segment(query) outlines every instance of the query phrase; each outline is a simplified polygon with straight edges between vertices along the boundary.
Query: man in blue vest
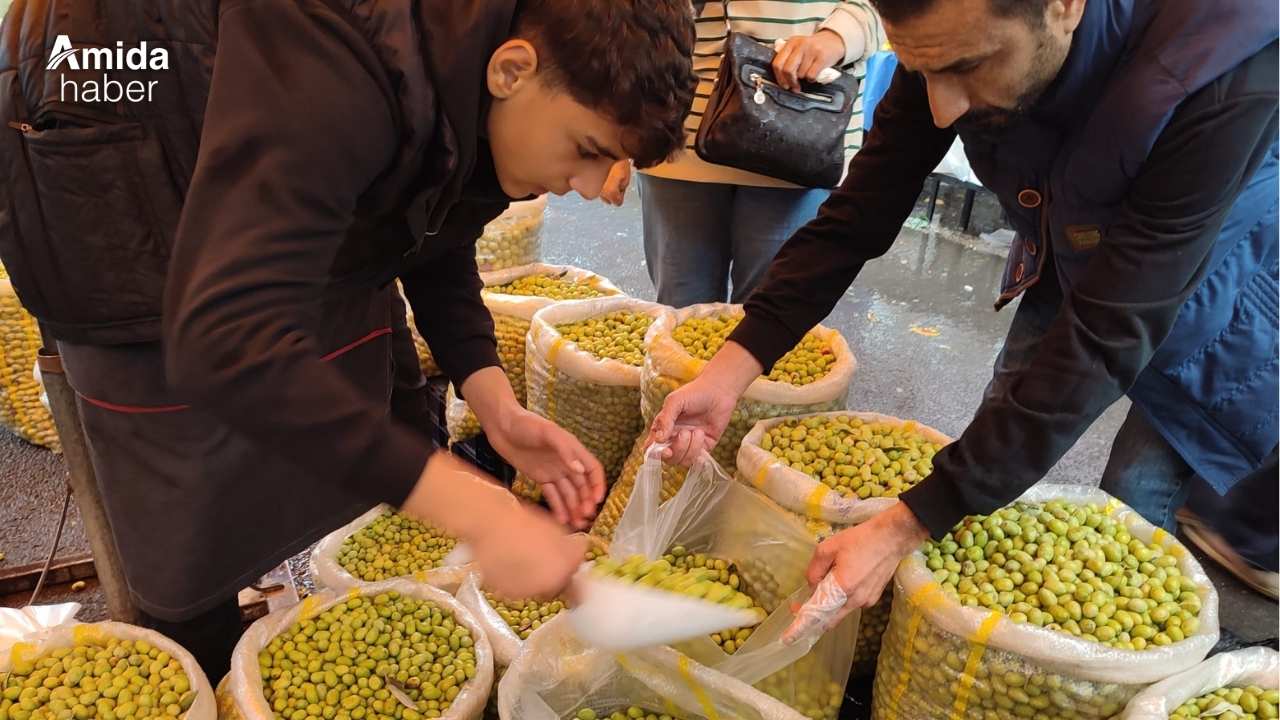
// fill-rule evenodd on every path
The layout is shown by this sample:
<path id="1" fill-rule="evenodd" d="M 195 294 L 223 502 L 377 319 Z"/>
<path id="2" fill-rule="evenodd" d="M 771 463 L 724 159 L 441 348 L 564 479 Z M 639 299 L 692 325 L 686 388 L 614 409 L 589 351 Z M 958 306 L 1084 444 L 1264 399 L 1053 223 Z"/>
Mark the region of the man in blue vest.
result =
<path id="1" fill-rule="evenodd" d="M 721 435 L 738 395 L 832 309 L 864 264 L 889 249 L 927 177 L 959 134 L 979 179 L 997 193 L 1016 233 L 996 308 L 1022 297 L 987 394 L 966 431 L 934 459 L 934 471 L 888 512 L 822 542 L 808 571 L 813 584 L 830 574 L 849 599 L 844 611 L 874 605 L 901 560 L 930 536 L 940 538 L 967 514 L 985 514 L 1012 501 L 1043 477 L 1106 408 L 1127 394 L 1134 404 L 1113 445 L 1102 486 L 1167 530 L 1195 480 L 1221 493 L 1259 472 L 1276 482 L 1277 404 L 1277 7 L 1267 0 L 874 0 L 902 65 L 878 108 L 874 128 L 840 189 L 779 253 L 762 287 L 746 302 L 746 317 L 699 379 L 669 396 L 651 431 L 655 440 L 671 442 L 670 459 L 683 463 Z M 1275 531 L 1268 556 L 1253 559 L 1275 566 Z"/>

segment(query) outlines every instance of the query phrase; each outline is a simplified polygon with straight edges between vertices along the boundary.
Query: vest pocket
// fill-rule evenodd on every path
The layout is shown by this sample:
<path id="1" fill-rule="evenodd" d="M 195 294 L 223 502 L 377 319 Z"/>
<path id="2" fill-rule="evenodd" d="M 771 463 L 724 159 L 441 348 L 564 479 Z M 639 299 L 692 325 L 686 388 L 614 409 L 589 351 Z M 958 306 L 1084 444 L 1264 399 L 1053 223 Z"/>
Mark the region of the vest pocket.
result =
<path id="1" fill-rule="evenodd" d="M 13 170 L 7 198 L 0 199 L 0 217 L 8 211 L 9 223 L 0 218 L 0 251 L 23 302 L 56 337 L 74 342 L 105 344 L 158 340 L 161 306 L 167 265 L 181 205 L 157 138 L 143 125 L 128 119 L 70 106 L 50 106 L 29 121 L 4 117 L 0 155 Z M 11 115 L 9 108 L 0 103 L 0 114 Z"/>

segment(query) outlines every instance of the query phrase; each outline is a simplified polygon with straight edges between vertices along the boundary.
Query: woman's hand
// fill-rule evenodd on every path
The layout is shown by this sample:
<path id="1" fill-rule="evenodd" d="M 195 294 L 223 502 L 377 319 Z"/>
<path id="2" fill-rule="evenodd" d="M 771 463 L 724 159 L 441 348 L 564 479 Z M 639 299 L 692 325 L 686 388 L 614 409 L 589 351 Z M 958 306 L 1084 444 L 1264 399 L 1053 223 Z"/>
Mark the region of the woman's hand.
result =
<path id="1" fill-rule="evenodd" d="M 832 67 L 838 67 L 844 59 L 846 51 L 844 40 L 835 31 L 823 29 L 812 35 L 789 38 L 784 47 L 776 54 L 772 67 L 776 82 L 785 89 L 795 92 L 801 91 L 801 80 L 814 81 L 822 70 Z"/>

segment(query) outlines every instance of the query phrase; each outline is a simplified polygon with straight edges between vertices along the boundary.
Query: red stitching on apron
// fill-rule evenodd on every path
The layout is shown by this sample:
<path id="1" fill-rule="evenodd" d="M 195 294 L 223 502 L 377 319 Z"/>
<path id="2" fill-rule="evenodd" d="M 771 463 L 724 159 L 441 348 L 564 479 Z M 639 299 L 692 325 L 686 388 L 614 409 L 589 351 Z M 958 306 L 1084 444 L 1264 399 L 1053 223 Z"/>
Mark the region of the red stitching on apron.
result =
<path id="1" fill-rule="evenodd" d="M 93 405 L 106 410 L 123 414 L 155 414 L 179 412 L 189 409 L 191 405 L 145 406 L 122 405 L 90 397 L 76 391 L 77 396 Z M 329 362 L 361 346 L 378 338 L 392 333 L 392 327 L 385 327 L 373 331 L 361 338 L 321 357 L 321 362 Z"/>

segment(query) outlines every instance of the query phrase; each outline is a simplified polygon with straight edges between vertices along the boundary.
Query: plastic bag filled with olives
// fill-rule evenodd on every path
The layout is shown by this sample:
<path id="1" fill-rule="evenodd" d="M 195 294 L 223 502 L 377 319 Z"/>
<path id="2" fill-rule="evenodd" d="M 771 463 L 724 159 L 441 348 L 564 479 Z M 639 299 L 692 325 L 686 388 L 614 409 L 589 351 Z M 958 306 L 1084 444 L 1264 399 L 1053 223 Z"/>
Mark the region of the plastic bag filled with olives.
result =
<path id="1" fill-rule="evenodd" d="M 858 525 L 897 503 L 896 495 L 915 485 L 932 471 L 931 457 L 951 439 L 933 428 L 887 415 L 864 412 L 833 412 L 770 419 L 759 422 L 744 439 L 738 454 L 738 479 L 748 483 L 788 509 L 806 518 L 813 525 L 830 524 L 818 530 L 819 538 L 850 526 Z M 891 587 L 876 605 L 863 611 L 854 658 L 854 676 L 873 675 L 880 648 L 880 637 L 887 626 L 892 604 Z"/>
<path id="2" fill-rule="evenodd" d="M 548 196 L 544 195 L 533 200 L 520 202 L 513 202 L 503 214 L 485 226 L 483 233 L 476 243 L 476 259 L 479 270 L 483 272 L 499 270 L 538 262 L 541 258 L 540 232 L 543 225 Z"/>
<path id="3" fill-rule="evenodd" d="M 754 490 L 727 477 L 706 452 L 689 469 L 683 483 L 670 500 L 662 502 L 663 480 L 662 446 L 652 446 L 646 454 L 630 498 L 609 547 L 609 557 L 622 561 L 639 554 L 655 560 L 672 554 L 701 555 L 714 559 L 737 578 L 737 590 L 744 593 L 769 615 L 760 625 L 734 638 L 732 645 L 709 635 L 676 645 L 676 649 L 701 663 L 761 689 L 814 720 L 836 720 L 851 665 L 858 620 L 856 612 L 825 635 L 807 637 L 789 646 L 782 642 L 782 635 L 795 618 L 792 608 L 802 605 L 810 592 L 804 575 L 817 543 L 798 517 Z M 811 657 L 803 672 L 794 671 L 793 666 L 807 656 Z"/>
<path id="4" fill-rule="evenodd" d="M 4 693 L 0 698 L 0 715 L 13 720 L 57 720 L 64 717 L 78 720 L 151 719 L 215 720 L 218 712 L 213 690 L 195 658 L 177 643 L 154 631 L 118 622 L 80 624 L 71 619 L 79 604 L 49 608 L 7 609 L 0 613 L 0 676 Z M 40 610 L 55 610 L 45 616 L 59 624 L 41 627 Z"/>
<path id="5" fill-rule="evenodd" d="M 600 461 L 610 482 L 617 476 L 632 445 L 644 429 L 640 408 L 640 387 L 645 335 L 655 319 L 668 309 L 663 306 L 622 296 L 553 305 L 535 313 L 526 342 L 527 407 L 573 433 Z"/>
<path id="6" fill-rule="evenodd" d="M 253 624 L 236 645 L 229 674 L 218 690 L 225 720 L 301 720 L 318 717 L 336 720 L 360 720 L 369 718 L 479 720 L 493 684 L 493 652 L 479 623 L 452 595 L 438 588 L 402 579 L 362 585 L 345 592 L 325 591 L 305 598 L 300 604 L 270 613 Z"/>
<path id="7" fill-rule="evenodd" d="M 1010 506 L 985 517 L 968 518 L 940 542 L 931 543 L 902 562 L 896 574 L 892 617 L 884 636 L 874 687 L 873 716 L 906 720 L 934 720 L 939 717 L 984 720 L 994 713 L 1065 720 L 1102 720 L 1117 715 L 1141 689 L 1202 662 L 1218 639 L 1217 592 L 1201 567 L 1179 542 L 1100 490 L 1070 485 L 1039 485 Z"/>
<path id="8" fill-rule="evenodd" d="M 1257 647 L 1219 654 L 1186 671 L 1162 681 L 1140 692 L 1127 706 L 1119 720 L 1189 720 L 1193 718 L 1234 718 L 1238 720 L 1269 720 L 1277 718 L 1280 707 L 1277 702 L 1280 691 L 1280 654 L 1269 648 Z"/>
<path id="9" fill-rule="evenodd" d="M 393 508 L 384 504 L 373 508 L 351 522 L 326 536 L 313 549 L 311 555 L 311 571 L 317 587 L 343 591 L 366 583 L 401 578 L 455 591 L 470 570 L 467 566 L 445 566 L 446 559 L 456 544 L 455 540 L 436 528 L 426 525 L 399 513 Z"/>
<path id="10" fill-rule="evenodd" d="M 770 374 L 754 381 L 739 400 L 727 428 L 711 454 L 722 467 L 734 467 L 737 452 L 743 438 L 759 420 L 781 416 L 843 409 L 856 367 L 856 361 L 845 340 L 837 331 L 819 325 L 809 332 L 799 345 L 777 363 Z M 642 375 L 642 412 L 645 423 L 651 423 L 669 393 L 695 379 L 744 315 L 742 305 L 702 304 L 668 312 L 656 321 L 646 339 L 646 355 Z"/>
<path id="11" fill-rule="evenodd" d="M 2 268 L 0 268 L 0 423 L 28 442 L 60 452 L 60 443 L 50 412 L 41 399 L 43 389 L 34 372 L 42 340 L 36 320 L 21 304 Z"/>
<path id="12" fill-rule="evenodd" d="M 578 720 L 592 717 L 608 720 L 614 712 L 622 712 L 629 718 L 667 715 L 674 720 L 709 720 L 713 718 L 741 720 L 804 720 L 800 714 L 771 697 L 725 675 L 708 668 L 667 647 L 656 647 L 623 654 L 589 648 L 576 638 L 564 616 L 558 617 L 532 635 L 499 684 L 499 713 L 502 720 Z"/>
<path id="13" fill-rule="evenodd" d="M 403 299 L 403 290 L 397 281 L 397 289 L 401 293 L 406 309 L 406 318 L 423 373 L 427 377 L 443 376 L 443 372 L 436 361 L 430 348 L 425 340 L 418 331 L 413 312 L 407 299 Z"/>
<path id="14" fill-rule="evenodd" d="M 481 274 L 485 287 L 481 296 L 493 318 L 500 362 L 521 405 L 526 405 L 526 339 L 534 313 L 558 302 L 622 295 L 621 291 L 606 279 L 589 271 L 573 267 L 535 263 Z M 451 442 L 462 442 L 480 433 L 480 425 L 464 402 L 455 395 L 446 407 L 447 423 Z"/>

